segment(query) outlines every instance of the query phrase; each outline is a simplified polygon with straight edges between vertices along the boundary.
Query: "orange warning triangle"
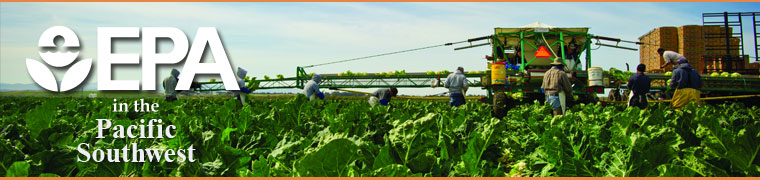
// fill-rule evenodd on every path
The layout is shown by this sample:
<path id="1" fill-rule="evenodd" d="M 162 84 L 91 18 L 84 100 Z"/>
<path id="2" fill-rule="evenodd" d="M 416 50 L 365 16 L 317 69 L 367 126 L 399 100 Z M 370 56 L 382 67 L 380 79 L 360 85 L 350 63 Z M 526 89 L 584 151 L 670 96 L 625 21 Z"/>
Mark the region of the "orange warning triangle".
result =
<path id="1" fill-rule="evenodd" d="M 547 50 L 545 46 L 540 46 L 538 50 L 536 51 L 535 56 L 535 57 L 540 58 L 547 58 L 551 57 L 550 53 Z"/>

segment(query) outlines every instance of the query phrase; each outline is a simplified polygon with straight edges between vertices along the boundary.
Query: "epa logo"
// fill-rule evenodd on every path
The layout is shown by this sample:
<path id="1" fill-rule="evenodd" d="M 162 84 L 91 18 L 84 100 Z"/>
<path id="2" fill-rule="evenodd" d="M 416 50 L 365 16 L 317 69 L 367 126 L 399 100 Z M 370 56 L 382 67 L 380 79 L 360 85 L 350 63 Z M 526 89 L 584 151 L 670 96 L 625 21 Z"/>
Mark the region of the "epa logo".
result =
<path id="1" fill-rule="evenodd" d="M 146 27 L 142 28 L 134 27 L 98 27 L 97 34 L 98 46 L 97 50 L 98 90 L 121 90 L 126 91 L 149 90 L 156 90 L 156 68 L 158 64 L 165 65 L 177 64 L 184 60 L 183 70 L 179 76 L 175 90 L 188 90 L 196 74 L 206 74 L 219 75 L 222 79 L 226 90 L 234 91 L 240 89 L 232 70 L 230 63 L 217 30 L 213 27 L 199 27 L 191 47 L 186 35 L 179 28 L 165 27 Z M 57 92 L 64 92 L 76 88 L 87 78 L 94 60 L 88 58 L 78 61 L 80 43 L 76 34 L 69 28 L 62 26 L 53 26 L 44 31 L 40 37 L 38 46 L 42 49 L 39 54 L 44 63 L 33 59 L 26 59 L 27 68 L 30 75 L 35 82 L 46 90 Z M 113 80 L 111 67 L 116 64 L 140 64 L 142 68 L 142 88 L 139 80 L 132 79 L 126 80 Z M 142 43 L 142 49 L 141 54 L 127 53 L 116 53 L 112 51 L 114 38 L 140 39 Z M 157 53 L 157 42 L 158 38 L 167 38 L 175 45 L 168 53 Z M 62 79 L 58 82 L 48 66 L 68 69 Z M 216 62 L 201 63 L 201 59 L 207 46 Z M 61 37 L 64 41 L 61 46 L 54 43 L 56 37 Z"/>
<path id="2" fill-rule="evenodd" d="M 40 51 L 39 54 L 43 61 L 48 65 L 59 68 L 68 66 L 73 63 L 68 69 L 61 80 L 60 88 L 56 79 L 51 70 L 44 64 L 36 60 L 26 58 L 26 63 L 29 74 L 36 83 L 45 89 L 51 91 L 62 92 L 70 90 L 76 87 L 84 81 L 89 74 L 92 64 L 92 59 L 84 59 L 78 62 L 74 63 L 79 54 L 79 50 L 69 51 L 65 51 L 69 48 L 77 48 L 80 46 L 78 36 L 70 29 L 63 26 L 53 26 L 44 31 L 40 37 L 38 44 L 39 48 L 57 48 L 61 51 L 53 52 L 46 52 Z M 59 48 L 54 42 L 54 39 L 59 36 L 63 38 L 64 42 Z"/>

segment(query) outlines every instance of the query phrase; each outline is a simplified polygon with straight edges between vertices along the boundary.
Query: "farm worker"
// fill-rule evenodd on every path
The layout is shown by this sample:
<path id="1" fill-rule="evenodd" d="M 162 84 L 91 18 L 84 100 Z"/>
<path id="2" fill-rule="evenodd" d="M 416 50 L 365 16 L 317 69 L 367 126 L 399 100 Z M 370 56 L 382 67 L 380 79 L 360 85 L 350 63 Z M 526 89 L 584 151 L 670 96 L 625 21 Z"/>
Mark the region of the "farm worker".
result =
<path id="1" fill-rule="evenodd" d="M 658 54 L 662 56 L 665 62 L 666 63 L 659 68 L 661 69 L 670 64 L 674 65 L 673 66 L 673 70 L 674 70 L 679 67 L 677 66 L 679 65 L 678 60 L 682 58 L 686 58 L 684 56 L 678 53 L 672 51 L 666 50 L 662 48 L 660 48 L 657 50 Z"/>
<path id="2" fill-rule="evenodd" d="M 566 47 L 565 45 L 565 54 L 567 65 L 567 69 L 571 71 L 574 71 L 580 69 L 579 65 L 581 64 L 580 60 L 578 57 L 580 53 L 578 49 L 579 45 L 576 45 L 574 37 Z"/>
<path id="3" fill-rule="evenodd" d="M 646 71 L 646 66 L 643 64 L 639 64 L 637 67 L 637 73 L 629 78 L 628 83 L 628 88 L 632 90 L 629 99 L 628 107 L 638 107 L 641 109 L 647 108 L 648 104 L 646 97 L 646 94 L 649 92 L 650 88 L 651 79 L 643 73 Z"/>
<path id="4" fill-rule="evenodd" d="M 303 93 L 310 99 L 308 100 L 313 100 L 317 98 L 321 99 L 325 98 L 324 94 L 319 90 L 319 85 L 318 85 L 321 81 L 321 76 L 317 74 L 313 75 L 311 80 L 305 84 Z"/>
<path id="5" fill-rule="evenodd" d="M 678 61 L 680 64 L 678 68 L 674 71 L 670 81 L 669 87 L 672 89 L 676 89 L 673 96 L 672 101 L 672 106 L 677 109 L 681 108 L 690 102 L 699 102 L 700 96 L 700 92 L 698 89 L 702 87 L 703 84 L 700 76 L 697 71 L 692 68 L 688 62 L 687 58 L 683 58 Z"/>
<path id="6" fill-rule="evenodd" d="M 233 91 L 233 93 L 236 99 L 240 101 L 244 106 L 245 103 L 245 99 L 246 95 L 241 93 L 250 93 L 252 92 L 250 89 L 246 88 L 246 84 L 245 77 L 247 75 L 247 71 L 243 69 L 240 67 L 238 67 L 237 72 L 237 74 L 236 74 L 239 80 L 238 82 L 240 90 L 238 91 Z"/>
<path id="7" fill-rule="evenodd" d="M 449 89 L 450 103 L 449 101 L 450 106 L 458 106 L 462 105 L 466 103 L 464 96 L 469 86 L 463 71 L 463 67 L 458 67 L 456 72 L 448 75 L 444 85 L 445 88 Z"/>
<path id="8" fill-rule="evenodd" d="M 520 64 L 521 60 L 522 62 L 522 57 L 520 48 L 516 48 L 518 49 L 515 49 L 515 52 L 513 58 L 512 57 L 509 63 L 514 65 L 515 64 Z"/>
<path id="9" fill-rule="evenodd" d="M 177 69 L 172 69 L 171 74 L 171 75 L 163 80 L 163 84 L 165 95 L 165 100 L 169 102 L 173 101 L 178 99 L 177 94 L 180 92 L 177 90 L 175 90 L 178 82 L 178 77 L 180 73 Z"/>
<path id="10" fill-rule="evenodd" d="M 553 62 L 549 64 L 553 66 L 544 75 L 542 84 L 541 88 L 543 89 L 546 96 L 546 102 L 552 106 L 554 116 L 563 114 L 566 107 L 564 103 L 566 97 L 572 97 L 572 87 L 568 77 L 564 70 L 563 65 L 559 58 L 555 58 Z"/>
<path id="11" fill-rule="evenodd" d="M 390 88 L 382 88 L 375 91 L 371 94 L 369 100 L 369 104 L 373 107 L 378 104 L 385 106 L 387 106 L 391 99 L 391 97 L 393 97 L 397 96 L 398 91 L 396 88 L 392 87 Z"/>

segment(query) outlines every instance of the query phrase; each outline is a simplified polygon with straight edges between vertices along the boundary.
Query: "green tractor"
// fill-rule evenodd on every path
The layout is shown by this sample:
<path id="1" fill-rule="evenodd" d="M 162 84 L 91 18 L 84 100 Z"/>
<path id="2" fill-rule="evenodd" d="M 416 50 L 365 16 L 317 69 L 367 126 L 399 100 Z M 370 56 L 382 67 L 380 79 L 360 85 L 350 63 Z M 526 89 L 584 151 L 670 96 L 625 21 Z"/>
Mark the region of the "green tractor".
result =
<path id="1" fill-rule="evenodd" d="M 544 101 L 544 94 L 540 87 L 542 83 L 544 74 L 551 67 L 550 63 L 556 58 L 560 59 L 565 65 L 565 70 L 573 86 L 575 98 L 569 96 L 567 102 L 576 103 L 598 102 L 597 93 L 603 93 L 605 86 L 601 68 L 591 68 L 591 51 L 590 47 L 592 39 L 599 38 L 587 33 L 589 28 L 584 27 L 572 28 L 555 28 L 538 22 L 530 25 L 518 28 L 495 28 L 494 34 L 481 39 L 488 39 L 492 49 L 492 53 L 486 56 L 489 72 L 481 79 L 482 86 L 488 93 L 487 101 L 493 103 L 493 116 L 500 117 L 505 115 L 509 108 L 522 102 Z M 581 62 L 581 55 L 585 52 L 585 60 Z"/>

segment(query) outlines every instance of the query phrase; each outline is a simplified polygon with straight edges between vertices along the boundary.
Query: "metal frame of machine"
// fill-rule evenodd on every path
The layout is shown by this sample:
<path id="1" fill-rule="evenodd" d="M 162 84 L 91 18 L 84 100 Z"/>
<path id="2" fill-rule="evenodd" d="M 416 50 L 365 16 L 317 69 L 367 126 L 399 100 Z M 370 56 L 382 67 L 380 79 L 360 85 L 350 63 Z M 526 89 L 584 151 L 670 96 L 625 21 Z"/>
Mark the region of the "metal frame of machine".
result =
<path id="1" fill-rule="evenodd" d="M 553 50 L 554 57 L 560 58 L 567 65 L 566 48 L 569 41 L 579 40 L 579 51 L 576 58 L 579 59 L 584 51 L 586 54 L 584 66 L 586 67 L 581 68 L 566 70 L 573 86 L 574 94 L 581 95 L 580 102 L 592 102 L 597 100 L 595 93 L 603 93 L 605 86 L 589 86 L 587 70 L 591 67 L 591 46 L 592 40 L 599 37 L 586 32 L 589 28 L 524 27 L 522 28 L 495 28 L 495 32 L 490 39 L 492 45 L 493 59 L 489 64 L 495 62 L 500 62 L 496 56 L 508 57 L 506 53 L 500 51 L 508 49 L 519 49 L 521 55 L 519 59 L 519 70 L 508 72 L 506 84 L 489 84 L 484 87 L 488 92 L 488 102 L 494 102 L 495 107 L 498 101 L 506 101 L 500 92 L 515 92 L 528 93 L 529 103 L 534 99 L 543 99 L 543 94 L 540 88 L 544 73 L 551 67 L 547 63 L 535 65 L 537 57 L 531 57 L 526 53 L 533 53 L 529 50 L 537 50 L 541 45 L 552 47 L 557 46 L 556 53 Z M 495 53 L 504 53 L 499 56 Z"/>
<path id="2" fill-rule="evenodd" d="M 336 74 L 320 74 L 322 77 L 321 88 L 381 88 L 386 87 L 409 88 L 420 88 L 431 87 L 431 84 L 441 81 L 441 76 L 445 81 L 446 75 L 431 75 L 424 73 L 408 73 L 404 75 L 382 75 L 375 73 L 370 73 L 365 76 L 340 76 Z M 306 73 L 303 67 L 297 67 L 297 72 L 298 76 L 279 79 L 257 80 L 261 84 L 255 89 L 264 89 L 303 88 L 305 83 L 311 79 L 311 76 Z M 221 82 L 198 82 L 201 86 L 201 91 L 220 91 L 225 90 Z M 481 87 L 480 78 L 486 74 L 481 73 L 479 74 L 465 74 L 471 87 Z"/>
<path id="3" fill-rule="evenodd" d="M 539 45 L 557 46 L 560 56 L 554 55 L 567 64 L 566 49 L 568 38 L 573 38 L 583 43 L 577 55 L 578 60 L 585 51 L 585 67 L 566 71 L 573 86 L 574 94 L 580 95 L 580 102 L 593 102 L 597 100 L 596 93 L 603 93 L 605 88 L 617 88 L 626 89 L 624 85 L 619 82 L 606 83 L 602 86 L 589 86 L 588 80 L 589 76 L 587 72 L 591 65 L 591 50 L 592 40 L 596 39 L 595 45 L 633 50 L 637 50 L 617 45 L 621 42 L 640 44 L 645 43 L 628 41 L 589 34 L 587 28 L 524 27 L 522 28 L 495 28 L 493 35 L 470 39 L 463 41 L 370 56 L 307 66 L 300 66 L 296 68 L 296 77 L 291 77 L 274 79 L 256 80 L 260 85 L 255 89 L 264 89 L 303 88 L 305 83 L 311 79 L 310 75 L 306 73 L 305 68 L 321 65 L 331 64 L 375 57 L 462 43 L 470 43 L 470 46 L 454 48 L 458 50 L 487 45 L 491 45 L 494 60 L 490 60 L 488 70 L 483 73 L 472 74 L 465 73 L 470 87 L 481 87 L 487 91 L 486 101 L 497 106 L 504 106 L 497 101 L 504 101 L 504 92 L 521 92 L 529 94 L 527 98 L 538 99 L 543 99 L 540 87 L 544 74 L 549 66 L 545 64 L 546 58 L 539 62 L 536 57 L 526 58 L 526 51 L 530 53 L 529 49 L 538 49 Z M 386 87 L 409 88 L 420 88 L 440 86 L 441 82 L 448 74 L 407 73 L 402 75 L 393 75 L 374 73 L 369 73 L 361 76 L 341 76 L 337 74 L 321 74 L 323 81 L 319 87 L 332 89 L 341 88 L 381 88 Z M 760 92 L 760 78 L 747 76 L 733 79 L 702 76 L 705 83 L 704 91 L 748 93 Z M 492 72 L 490 64 L 499 61 L 496 57 L 497 53 L 502 53 L 500 57 L 507 57 L 507 53 L 502 51 L 509 48 L 514 49 L 519 46 L 521 56 L 519 62 L 520 68 L 509 72 L 503 84 L 491 84 Z M 667 90 L 666 81 L 671 78 L 662 74 L 648 74 L 652 79 L 652 89 Z M 225 90 L 221 82 L 199 82 L 200 87 L 199 91 L 220 91 Z M 602 44 L 599 40 L 613 41 L 619 43 L 614 45 Z M 488 43 L 472 45 L 473 41 L 489 40 Z M 508 42 L 508 39 L 516 39 L 518 43 Z"/>

